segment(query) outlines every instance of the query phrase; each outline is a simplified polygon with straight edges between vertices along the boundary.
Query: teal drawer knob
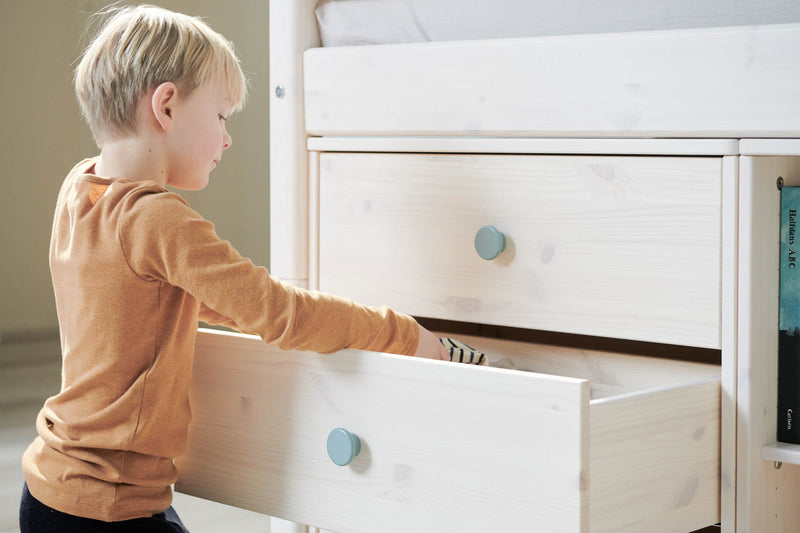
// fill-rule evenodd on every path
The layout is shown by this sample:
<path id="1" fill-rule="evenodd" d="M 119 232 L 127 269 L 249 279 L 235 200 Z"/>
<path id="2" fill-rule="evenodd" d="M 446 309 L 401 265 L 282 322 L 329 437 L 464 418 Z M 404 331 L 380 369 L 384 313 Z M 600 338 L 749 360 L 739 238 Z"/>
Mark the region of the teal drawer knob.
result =
<path id="1" fill-rule="evenodd" d="M 361 444 L 358 436 L 343 428 L 336 428 L 330 432 L 327 441 L 327 451 L 330 458 L 337 466 L 347 466 L 360 452 L 361 448 Z"/>
<path id="2" fill-rule="evenodd" d="M 476 250 L 480 257 L 486 260 L 493 260 L 502 253 L 506 246 L 506 239 L 504 234 L 494 227 L 486 225 L 480 228 L 475 236 L 474 245 Z"/>

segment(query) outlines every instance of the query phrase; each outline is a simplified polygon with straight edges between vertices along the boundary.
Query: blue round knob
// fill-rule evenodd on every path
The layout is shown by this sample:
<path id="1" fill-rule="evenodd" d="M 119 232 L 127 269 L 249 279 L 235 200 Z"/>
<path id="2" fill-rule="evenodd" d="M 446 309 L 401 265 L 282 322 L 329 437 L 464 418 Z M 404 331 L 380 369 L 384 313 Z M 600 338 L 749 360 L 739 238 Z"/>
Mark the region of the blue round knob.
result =
<path id="1" fill-rule="evenodd" d="M 361 447 L 359 438 L 354 434 L 343 428 L 337 428 L 330 432 L 327 441 L 327 451 L 330 458 L 337 466 L 347 466 L 360 453 Z"/>
<path id="2" fill-rule="evenodd" d="M 492 226 L 487 225 L 480 228 L 475 236 L 474 244 L 477 252 L 484 260 L 492 260 L 502 253 L 506 245 L 506 239 L 503 233 Z"/>

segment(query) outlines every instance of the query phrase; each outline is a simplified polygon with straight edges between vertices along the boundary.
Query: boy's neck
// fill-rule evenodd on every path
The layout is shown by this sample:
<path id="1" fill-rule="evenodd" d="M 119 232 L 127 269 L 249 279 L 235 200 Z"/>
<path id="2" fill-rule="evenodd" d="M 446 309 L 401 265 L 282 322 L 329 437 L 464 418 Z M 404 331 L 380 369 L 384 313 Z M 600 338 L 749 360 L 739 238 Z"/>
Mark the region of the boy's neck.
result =
<path id="1" fill-rule="evenodd" d="M 165 186 L 167 181 L 165 161 L 157 147 L 158 145 L 138 136 L 132 136 L 124 138 L 104 142 L 101 148 L 101 152 L 95 167 L 95 174 L 102 177 L 111 178 L 123 178 L 138 181 L 150 180 Z"/>

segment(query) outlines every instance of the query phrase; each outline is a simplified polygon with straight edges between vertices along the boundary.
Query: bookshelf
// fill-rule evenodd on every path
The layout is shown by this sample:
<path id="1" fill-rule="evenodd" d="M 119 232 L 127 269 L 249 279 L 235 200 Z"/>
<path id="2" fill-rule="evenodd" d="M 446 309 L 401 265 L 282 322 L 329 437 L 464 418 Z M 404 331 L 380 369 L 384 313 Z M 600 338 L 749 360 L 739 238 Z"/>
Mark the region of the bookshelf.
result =
<path id="1" fill-rule="evenodd" d="M 749 139 L 740 141 L 740 151 L 742 155 L 759 155 L 763 157 L 780 156 L 796 160 L 800 153 L 800 140 L 796 139 Z M 773 461 L 775 469 L 781 468 L 783 464 L 800 465 L 800 444 L 794 444 L 774 441 L 763 445 L 761 449 L 761 459 L 768 461 Z M 790 183 L 796 186 L 797 183 Z"/>
<path id="2" fill-rule="evenodd" d="M 765 445 L 761 449 L 761 455 L 762 459 L 778 463 L 782 463 L 800 465 L 800 445 L 780 442 L 775 441 Z"/>

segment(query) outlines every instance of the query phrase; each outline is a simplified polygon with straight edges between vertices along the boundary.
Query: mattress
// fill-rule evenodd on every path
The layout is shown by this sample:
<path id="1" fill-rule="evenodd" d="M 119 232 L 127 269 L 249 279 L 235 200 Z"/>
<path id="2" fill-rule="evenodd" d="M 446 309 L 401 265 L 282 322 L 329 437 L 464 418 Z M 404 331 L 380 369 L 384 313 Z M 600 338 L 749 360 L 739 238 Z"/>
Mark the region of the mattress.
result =
<path id="1" fill-rule="evenodd" d="M 728 26 L 743 26 L 800 22 L 800 0 L 607 0 L 600 2 L 591 0 L 322 0 L 315 9 L 323 46 L 342 46 L 435 41 L 473 40 L 579 34 Z"/>

